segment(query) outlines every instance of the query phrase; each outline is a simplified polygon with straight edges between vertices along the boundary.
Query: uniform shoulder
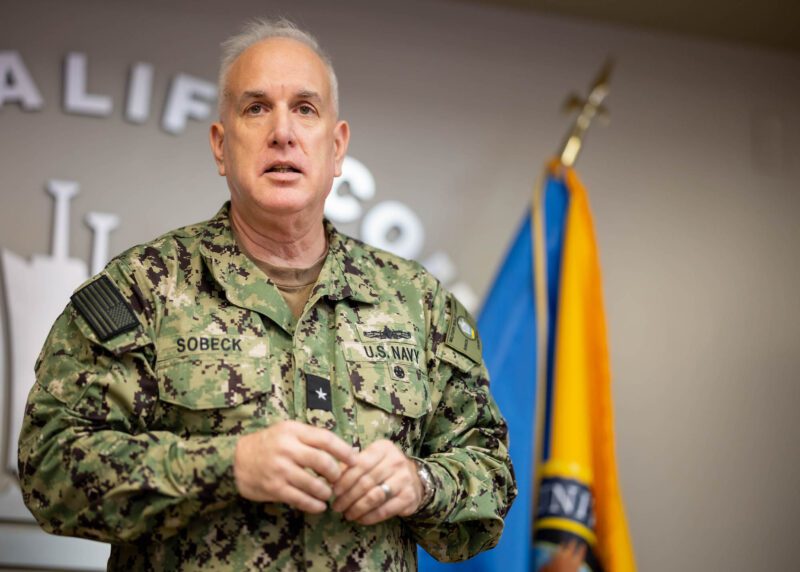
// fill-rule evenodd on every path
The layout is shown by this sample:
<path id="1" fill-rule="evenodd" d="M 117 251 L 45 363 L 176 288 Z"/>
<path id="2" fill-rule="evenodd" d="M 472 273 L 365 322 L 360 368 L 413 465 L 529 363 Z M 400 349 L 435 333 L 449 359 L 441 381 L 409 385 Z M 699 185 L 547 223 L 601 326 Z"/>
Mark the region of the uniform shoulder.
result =
<path id="1" fill-rule="evenodd" d="M 215 225 L 219 225 L 222 214 L 227 220 L 227 204 L 221 211 L 211 219 L 186 225 L 169 231 L 149 241 L 130 247 L 112 259 L 108 265 L 121 264 L 129 266 L 137 265 L 148 261 L 152 263 L 155 260 L 169 260 L 177 257 L 186 258 L 193 250 L 197 250 L 200 242 Z"/>
<path id="2" fill-rule="evenodd" d="M 422 264 L 368 244 L 360 240 L 335 231 L 339 242 L 349 255 L 355 265 L 359 267 L 367 274 L 379 281 L 388 281 L 393 282 L 401 280 L 418 287 L 435 290 L 441 287 L 438 280 Z"/>

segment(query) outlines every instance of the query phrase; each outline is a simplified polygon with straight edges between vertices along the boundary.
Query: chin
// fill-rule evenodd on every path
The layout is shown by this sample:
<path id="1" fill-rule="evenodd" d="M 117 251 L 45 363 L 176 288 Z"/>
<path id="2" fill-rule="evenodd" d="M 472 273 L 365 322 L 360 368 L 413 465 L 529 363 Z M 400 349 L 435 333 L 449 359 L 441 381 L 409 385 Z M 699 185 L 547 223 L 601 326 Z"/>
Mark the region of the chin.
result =
<path id="1" fill-rule="evenodd" d="M 272 215 L 282 215 L 286 216 L 299 214 L 305 212 L 311 212 L 316 210 L 313 201 L 310 201 L 308 195 L 298 196 L 293 193 L 288 193 L 284 194 L 277 194 L 267 197 L 257 197 L 252 206 L 265 213 Z"/>
<path id="2" fill-rule="evenodd" d="M 232 186 L 231 199 L 241 207 L 255 214 L 260 214 L 268 216 L 293 216 L 303 213 L 307 213 L 311 216 L 322 216 L 326 194 L 321 195 L 310 189 L 297 186 L 264 185 L 262 181 L 262 184 L 253 184 L 249 189 L 244 185 Z M 239 187 L 236 192 L 232 189 Z"/>

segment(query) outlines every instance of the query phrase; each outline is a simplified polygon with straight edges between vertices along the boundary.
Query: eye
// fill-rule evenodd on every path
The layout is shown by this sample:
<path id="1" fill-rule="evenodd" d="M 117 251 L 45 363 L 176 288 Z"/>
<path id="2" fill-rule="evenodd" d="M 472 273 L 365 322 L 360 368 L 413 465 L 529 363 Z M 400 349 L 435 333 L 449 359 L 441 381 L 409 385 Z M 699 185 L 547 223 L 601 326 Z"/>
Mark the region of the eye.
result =
<path id="1" fill-rule="evenodd" d="M 246 108 L 246 113 L 250 115 L 257 115 L 263 112 L 264 111 L 264 107 L 262 104 L 258 103 L 253 103 L 253 104 Z"/>
<path id="2" fill-rule="evenodd" d="M 316 114 L 316 111 L 314 107 L 308 104 L 301 104 L 297 107 L 299 114 L 306 116 L 310 116 Z"/>

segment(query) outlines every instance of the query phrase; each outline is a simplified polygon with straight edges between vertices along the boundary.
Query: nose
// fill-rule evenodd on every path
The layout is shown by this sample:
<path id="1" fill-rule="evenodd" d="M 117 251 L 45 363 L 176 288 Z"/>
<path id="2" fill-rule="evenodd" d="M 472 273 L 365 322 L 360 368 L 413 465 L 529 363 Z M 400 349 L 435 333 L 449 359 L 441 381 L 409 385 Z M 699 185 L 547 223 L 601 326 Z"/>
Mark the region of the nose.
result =
<path id="1" fill-rule="evenodd" d="M 278 107 L 273 110 L 271 131 L 269 135 L 269 146 L 278 148 L 295 146 L 295 137 L 293 127 L 291 114 L 288 109 L 282 107 Z"/>

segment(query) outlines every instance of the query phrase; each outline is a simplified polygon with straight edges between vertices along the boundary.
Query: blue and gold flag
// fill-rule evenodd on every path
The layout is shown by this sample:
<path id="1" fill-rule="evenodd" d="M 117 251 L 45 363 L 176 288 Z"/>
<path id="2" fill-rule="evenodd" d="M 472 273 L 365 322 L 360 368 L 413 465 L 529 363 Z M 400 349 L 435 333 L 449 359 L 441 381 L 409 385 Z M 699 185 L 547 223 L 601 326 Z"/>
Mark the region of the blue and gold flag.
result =
<path id="1" fill-rule="evenodd" d="M 546 188 L 539 201 L 546 204 L 552 191 L 565 198 L 566 209 L 561 221 L 538 215 L 547 211 L 546 207 L 535 209 L 534 233 L 537 257 L 546 256 L 547 264 L 536 264 L 547 269 L 547 276 L 536 279 L 540 332 L 547 328 L 547 343 L 540 353 L 547 360 L 540 370 L 539 394 L 544 410 L 537 449 L 536 496 L 534 523 L 534 571 L 544 565 L 560 547 L 571 542 L 584 547 L 585 559 L 582 570 L 614 572 L 634 572 L 635 564 L 619 487 L 614 449 L 610 370 L 599 260 L 587 194 L 575 172 L 554 162 L 548 167 Z"/>
<path id="2" fill-rule="evenodd" d="M 492 381 L 492 392 L 509 424 L 510 450 L 520 492 L 507 517 L 505 530 L 497 547 L 461 564 L 441 565 L 422 552 L 420 571 L 453 570 L 480 572 L 533 572 L 547 565 L 560 546 L 572 542 L 586 548 L 581 571 L 632 572 L 635 566 L 620 496 L 614 459 L 609 368 L 599 269 L 590 212 L 585 191 L 573 170 L 554 162 L 547 167 L 531 212 L 523 220 L 479 315 L 479 326 L 484 348 L 484 356 Z"/>

